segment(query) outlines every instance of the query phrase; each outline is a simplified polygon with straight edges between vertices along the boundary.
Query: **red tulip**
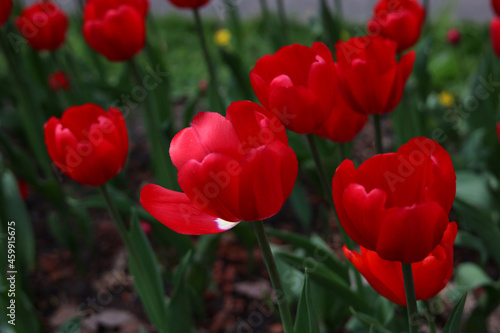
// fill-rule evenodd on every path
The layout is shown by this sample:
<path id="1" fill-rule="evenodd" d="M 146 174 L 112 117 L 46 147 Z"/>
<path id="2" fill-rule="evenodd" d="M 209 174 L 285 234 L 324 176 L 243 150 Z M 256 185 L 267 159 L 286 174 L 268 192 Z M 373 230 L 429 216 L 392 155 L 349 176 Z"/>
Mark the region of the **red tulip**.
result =
<path id="1" fill-rule="evenodd" d="M 29 188 L 28 184 L 22 179 L 21 178 L 17 178 L 17 186 L 18 184 L 19 193 L 22 199 L 25 201 L 28 199 L 30 191 Z"/>
<path id="2" fill-rule="evenodd" d="M 448 31 L 446 35 L 447 41 L 452 45 L 456 45 L 460 43 L 461 39 L 461 34 L 459 30 L 454 28 L 453 28 L 449 30 Z"/>
<path id="3" fill-rule="evenodd" d="M 397 45 L 393 41 L 379 37 L 372 37 L 352 38 L 346 42 L 341 41 L 336 44 L 337 70 L 341 91 L 348 105 L 354 110 L 363 114 L 381 114 L 388 113 L 394 110 L 401 100 L 405 84 L 412 71 L 415 55 L 414 51 L 403 55 L 398 64 L 395 58 Z"/>
<path id="4" fill-rule="evenodd" d="M 497 16 L 500 16 L 500 0 L 491 0 L 491 5 Z"/>
<path id="5" fill-rule="evenodd" d="M 490 29 L 490 35 L 492 46 L 493 49 L 496 55 L 500 58 L 500 17 L 496 17 L 491 20 Z"/>
<path id="6" fill-rule="evenodd" d="M 425 21 L 425 8 L 419 4 L 417 0 L 380 0 L 374 8 L 373 17 L 368 23 L 368 29 L 372 34 L 381 36 L 393 40 L 398 43 L 397 52 L 401 52 L 415 45 L 420 37 L 421 31 Z"/>
<path id="7" fill-rule="evenodd" d="M 369 116 L 360 114 L 352 110 L 347 104 L 343 98 L 339 96 L 335 106 L 326 122 L 319 129 L 315 130 L 315 134 L 321 137 L 326 138 L 334 142 L 343 143 L 352 141 L 363 128 L 367 121 L 368 117 Z"/>
<path id="8" fill-rule="evenodd" d="M 435 141 L 421 137 L 412 139 L 395 153 L 377 155 L 367 160 L 356 171 L 352 161 L 346 160 L 338 167 L 332 183 L 335 206 L 341 223 L 348 235 L 361 246 L 378 253 L 383 259 L 411 263 L 423 260 L 439 243 L 448 224 L 448 215 L 454 200 L 456 188 L 456 177 L 451 160 L 447 152 Z"/>
<path id="9" fill-rule="evenodd" d="M 360 114 L 351 109 L 347 104 L 341 94 L 336 75 L 335 65 L 332 54 L 326 45 L 322 43 L 314 43 L 313 48 L 329 65 L 335 76 L 335 85 L 331 89 L 335 99 L 334 108 L 330 111 L 330 115 L 323 125 L 314 131 L 315 134 L 321 137 L 327 138 L 334 142 L 345 143 L 353 140 L 354 138 L 361 130 L 367 122 L 368 116 Z"/>
<path id="10" fill-rule="evenodd" d="M 11 0 L 0 0 L 0 9 L 1 7 L 0 16 L 0 27 L 6 22 L 12 10 L 13 5 L 13 1 Z"/>
<path id="11" fill-rule="evenodd" d="M 145 35 L 146 31 L 144 17 L 146 12 L 143 1 L 135 1 L 129 0 L 125 1 L 113 0 L 94 0 L 87 3 L 84 10 L 84 19 L 83 34 L 88 44 L 96 51 L 111 61 L 123 61 L 128 60 L 142 50 L 145 44 Z"/>
<path id="12" fill-rule="evenodd" d="M 496 128 L 498 139 L 499 137 L 499 143 L 500 141 L 500 123 L 497 123 Z"/>
<path id="13" fill-rule="evenodd" d="M 55 92 L 59 91 L 60 90 L 69 90 L 70 86 L 67 78 L 65 73 L 64 72 L 59 70 L 51 74 L 48 79 L 48 84 L 51 90 Z"/>
<path id="14" fill-rule="evenodd" d="M 413 263 L 412 267 L 415 290 L 417 300 L 427 300 L 433 297 L 446 286 L 451 277 L 453 268 L 453 244 L 457 234 L 457 224 L 454 222 L 450 222 L 440 242 L 424 260 Z M 406 306 L 406 301 L 402 268 L 400 262 L 384 260 L 375 252 L 361 247 L 361 254 L 351 251 L 344 246 L 344 252 L 346 256 L 354 265 L 376 291 L 396 304 Z"/>
<path id="15" fill-rule="evenodd" d="M 140 12 L 143 17 L 147 16 L 149 8 L 149 0 L 109 0 L 105 1 L 95 0 L 87 0 L 87 4 L 96 2 L 94 10 L 101 13 L 96 15 L 100 16 L 104 16 L 110 7 L 117 7 L 123 4 L 129 5 L 135 8 Z"/>
<path id="16" fill-rule="evenodd" d="M 335 98 L 332 88 L 336 86 L 335 75 L 325 60 L 316 50 L 320 43 L 315 44 L 312 48 L 297 44 L 283 47 L 273 55 L 267 55 L 259 59 L 249 75 L 253 89 L 262 105 L 276 115 L 286 127 L 299 134 L 312 133 L 322 125 L 328 118 L 334 106 Z"/>
<path id="17" fill-rule="evenodd" d="M 199 8 L 205 5 L 210 1 L 208 0 L 169 0 L 173 5 L 178 7 L 181 8 Z"/>
<path id="18" fill-rule="evenodd" d="M 140 221 L 140 225 L 143 231 L 146 236 L 150 236 L 153 230 L 152 231 L 152 227 L 150 223 L 146 221 Z"/>
<path id="19" fill-rule="evenodd" d="M 40 51 L 44 50 L 53 51 L 60 47 L 64 42 L 69 23 L 67 16 L 57 5 L 51 2 L 39 2 L 23 9 L 20 17 L 15 20 L 16 26 L 31 47 L 36 50 Z"/>
<path id="20" fill-rule="evenodd" d="M 276 214 L 292 191 L 298 170 L 298 164 L 294 151 L 289 147 L 285 129 L 275 116 L 257 104 L 247 101 L 241 101 L 230 104 L 226 118 L 217 113 L 204 112 L 197 115 L 189 128 L 184 129 L 173 138 L 170 149 L 171 160 L 178 170 L 178 182 L 184 193 L 172 191 L 153 184 L 147 185 L 141 190 L 141 203 L 148 212 L 165 225 L 178 233 L 194 235 L 216 233 L 230 229 L 242 220 L 251 221 L 266 219 Z"/>
<path id="21" fill-rule="evenodd" d="M 53 117 L 48 120 L 44 127 L 46 145 L 50 156 L 55 165 L 64 173 L 76 181 L 85 185 L 98 186 L 102 185 L 119 173 L 125 164 L 128 152 L 128 136 L 124 118 L 118 109 L 111 107 L 107 112 L 102 108 L 93 104 L 84 104 L 86 105 L 71 107 L 65 111 L 61 119 Z"/>

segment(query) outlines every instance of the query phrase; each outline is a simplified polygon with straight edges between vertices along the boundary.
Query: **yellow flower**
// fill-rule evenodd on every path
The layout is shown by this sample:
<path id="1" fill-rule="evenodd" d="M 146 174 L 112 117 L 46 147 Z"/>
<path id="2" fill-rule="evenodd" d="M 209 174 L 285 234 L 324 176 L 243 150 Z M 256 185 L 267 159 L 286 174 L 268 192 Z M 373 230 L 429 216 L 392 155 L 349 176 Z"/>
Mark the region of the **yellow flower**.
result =
<path id="1" fill-rule="evenodd" d="M 439 94 L 439 101 L 443 107 L 450 107 L 454 105 L 455 101 L 455 100 L 452 94 L 446 91 L 444 91 Z"/>
<path id="2" fill-rule="evenodd" d="M 340 33 L 340 39 L 344 41 L 346 41 L 350 39 L 350 35 L 348 31 L 344 29 L 342 29 Z"/>
<path id="3" fill-rule="evenodd" d="M 231 40 L 231 34 L 229 30 L 227 29 L 220 29 L 215 33 L 214 38 L 215 43 L 219 46 L 224 47 L 229 45 Z"/>

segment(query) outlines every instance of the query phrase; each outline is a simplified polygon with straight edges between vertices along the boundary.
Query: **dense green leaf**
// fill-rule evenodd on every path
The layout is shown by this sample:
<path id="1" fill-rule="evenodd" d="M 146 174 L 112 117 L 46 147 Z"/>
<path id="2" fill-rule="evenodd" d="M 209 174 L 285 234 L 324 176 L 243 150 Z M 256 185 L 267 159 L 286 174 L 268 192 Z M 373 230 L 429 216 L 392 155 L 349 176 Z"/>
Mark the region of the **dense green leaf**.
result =
<path id="1" fill-rule="evenodd" d="M 6 169 L 0 176 L 0 193 L 2 210 L 3 214 L 2 218 L 4 225 L 3 229 L 9 234 L 13 233 L 15 240 L 15 247 L 16 257 L 14 270 L 18 270 L 27 273 L 33 267 L 35 259 L 35 247 L 33 230 L 30 217 L 25 204 L 20 195 L 16 178 L 12 172 Z M 6 224 L 12 221 L 15 223 L 7 227 Z"/>
<path id="2" fill-rule="evenodd" d="M 461 324 L 463 311 L 467 295 L 467 293 L 465 293 L 461 298 L 454 308 L 444 328 L 442 333 L 460 333 Z"/>
<path id="3" fill-rule="evenodd" d="M 133 249 L 128 249 L 130 254 L 129 259 L 129 264 L 130 270 L 134 278 L 134 285 L 153 324 L 162 332 L 168 332 L 168 323 L 165 316 L 167 307 L 166 306 L 165 293 L 157 260 L 152 248 L 143 230 L 140 226 L 136 211 L 132 209 L 132 221 L 129 235 Z"/>
<path id="4" fill-rule="evenodd" d="M 311 239 L 291 232 L 270 228 L 266 228 L 266 233 L 270 236 L 276 237 L 290 243 L 295 246 L 304 249 L 309 257 L 316 262 L 321 262 L 338 275 L 343 281 L 347 283 L 349 282 L 348 267 L 339 261 L 337 257 L 323 240 L 318 235 L 312 235 Z"/>
<path id="5" fill-rule="evenodd" d="M 306 268 L 304 283 L 302 292 L 299 300 L 294 328 L 295 332 L 308 333 L 320 333 L 319 324 L 314 305 L 314 301 L 311 294 L 309 282 L 308 272 Z"/>
<path id="6" fill-rule="evenodd" d="M 302 258 L 288 253 L 280 252 L 275 253 L 275 257 L 286 262 L 296 269 L 303 270 L 307 268 L 312 280 L 325 287 L 336 291 L 340 297 L 344 299 L 347 304 L 351 305 L 357 309 L 366 309 L 368 306 L 363 298 L 357 294 L 357 293 L 350 289 L 349 284 L 326 266 L 323 264 L 311 258 Z"/>

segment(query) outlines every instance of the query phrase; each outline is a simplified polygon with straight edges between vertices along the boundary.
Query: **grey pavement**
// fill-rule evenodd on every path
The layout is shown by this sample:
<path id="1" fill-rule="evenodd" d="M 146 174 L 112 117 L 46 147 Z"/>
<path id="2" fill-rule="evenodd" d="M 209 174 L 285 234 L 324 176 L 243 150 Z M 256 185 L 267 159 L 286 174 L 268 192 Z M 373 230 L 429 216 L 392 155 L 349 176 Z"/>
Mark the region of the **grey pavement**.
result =
<path id="1" fill-rule="evenodd" d="M 431 17 L 434 17 L 444 9 L 450 8 L 455 18 L 462 20 L 483 21 L 488 21 L 493 15 L 490 6 L 490 0 L 430 0 L 431 6 Z M 364 22 L 370 17 L 373 6 L 378 0 L 343 0 L 343 4 L 345 16 L 349 19 L 356 22 Z M 306 20 L 313 16 L 317 15 L 320 0 L 284 0 L 287 12 L 291 15 L 302 20 Z M 260 13 L 260 0 L 232 0 L 233 4 L 237 5 L 241 14 L 245 17 L 251 17 Z M 170 5 L 167 0 L 150 0 L 151 4 L 151 12 L 155 15 L 162 15 L 172 13 L 183 15 L 187 13 Z M 202 9 L 202 13 L 223 19 L 225 13 L 223 4 L 223 0 L 212 0 L 207 6 Z M 73 0 L 52 0 L 58 3 L 66 10 L 75 10 L 79 1 Z M 276 0 L 267 0 L 270 8 L 276 10 Z M 36 0 L 21 0 L 25 3 L 31 3 Z M 334 0 L 327 0 L 333 7 Z"/>

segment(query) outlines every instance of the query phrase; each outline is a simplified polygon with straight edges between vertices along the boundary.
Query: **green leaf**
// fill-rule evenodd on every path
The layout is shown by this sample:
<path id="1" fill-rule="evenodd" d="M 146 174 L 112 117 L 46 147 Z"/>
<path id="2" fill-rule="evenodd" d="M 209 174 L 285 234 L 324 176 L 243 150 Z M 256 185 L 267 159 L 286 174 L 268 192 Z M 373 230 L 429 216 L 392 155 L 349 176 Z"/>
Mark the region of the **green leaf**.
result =
<path id="1" fill-rule="evenodd" d="M 134 277 L 134 285 L 140 297 L 145 309 L 153 324 L 162 332 L 167 332 L 168 322 L 165 317 L 166 311 L 165 291 L 162 282 L 158 263 L 152 248 L 139 223 L 135 208 L 132 211 L 132 223 L 129 235 L 133 249 L 128 249 L 130 254 L 129 259 L 129 266 L 131 273 Z"/>
<path id="2" fill-rule="evenodd" d="M 457 236 L 454 245 L 457 247 L 462 247 L 475 250 L 479 253 L 480 257 L 480 262 L 482 266 L 486 265 L 488 258 L 488 251 L 482 241 L 477 237 L 465 231 L 458 230 Z"/>
<path id="3" fill-rule="evenodd" d="M 305 276 L 303 288 L 299 301 L 297 310 L 297 314 L 294 326 L 294 331 L 304 333 L 320 333 L 318 318 L 315 311 L 313 301 L 310 290 L 308 272 L 306 268 L 305 272 Z"/>
<path id="4" fill-rule="evenodd" d="M 306 251 L 307 255 L 316 262 L 320 262 L 322 263 L 338 275 L 346 284 L 349 283 L 348 267 L 339 261 L 334 253 L 326 243 L 317 235 L 312 235 L 310 239 L 292 232 L 289 232 L 271 228 L 266 228 L 266 233 L 270 236 L 276 237 Z"/>
<path id="5" fill-rule="evenodd" d="M 461 264 L 460 264 L 456 270 L 455 280 L 456 286 L 459 290 L 467 291 L 471 291 L 479 287 L 493 284 L 493 280 L 485 273 L 483 269 L 476 264 L 471 262 L 466 262 Z"/>
<path id="6" fill-rule="evenodd" d="M 82 317 L 75 317 L 70 319 L 69 319 L 65 322 L 57 329 L 56 333 L 77 333 L 81 332 Z"/>
<path id="7" fill-rule="evenodd" d="M 487 211 L 473 206 L 457 197 L 455 200 L 454 207 L 464 220 L 460 224 L 465 228 L 477 234 L 482 241 L 484 245 L 488 250 L 489 255 L 500 265 L 500 242 L 498 241 L 500 238 L 500 230 L 493 222 L 491 214 Z"/>
<path id="8" fill-rule="evenodd" d="M 456 197 L 475 207 L 489 208 L 494 206 L 493 198 L 489 189 L 489 177 L 484 174 L 477 174 L 472 172 L 460 171 L 456 173 L 457 179 Z M 470 194 L 474 192 L 474 196 Z"/>
<path id="9" fill-rule="evenodd" d="M 461 323 L 463 311 L 467 295 L 467 293 L 465 293 L 461 298 L 460 300 L 455 306 L 442 332 L 443 333 L 460 333 Z"/>
<path id="10" fill-rule="evenodd" d="M 301 270 L 301 271 L 308 267 L 311 279 L 326 288 L 337 292 L 339 296 L 343 298 L 347 304 L 351 305 L 356 308 L 364 310 L 368 308 L 368 305 L 365 300 L 352 290 L 350 289 L 349 284 L 340 277 L 338 275 L 323 264 L 317 261 L 309 260 L 313 258 L 302 258 L 288 253 L 278 252 L 274 254 L 276 258 L 289 264 L 296 269 Z"/>
<path id="11" fill-rule="evenodd" d="M 359 312 L 355 311 L 351 306 L 350 310 L 354 317 L 360 321 L 364 326 L 368 328 L 370 332 L 388 333 L 392 332 L 386 329 L 385 329 L 383 325 L 375 318 L 366 314 Z"/>
<path id="12" fill-rule="evenodd" d="M 290 197 L 293 209 L 299 221 L 306 232 L 309 233 L 311 229 L 312 215 L 312 210 L 310 205 L 307 199 L 307 192 L 299 181 L 297 181 L 292 192 Z"/>
<path id="13" fill-rule="evenodd" d="M 192 252 L 190 251 L 183 257 L 174 274 L 173 280 L 174 290 L 167 304 L 166 322 L 170 323 L 169 328 L 169 333 L 183 333 L 194 332 L 193 322 L 190 300 L 189 287 L 186 282 L 186 275 L 192 260 Z"/>
<path id="14" fill-rule="evenodd" d="M 15 232 L 16 260 L 16 270 L 22 271 L 26 274 L 33 267 L 35 259 L 35 255 L 34 236 L 30 217 L 25 204 L 20 195 L 16 178 L 10 170 L 6 170 L 1 174 L 0 185 L 0 200 L 3 212 L 4 230 L 8 235 L 10 231 Z M 14 221 L 16 224 L 9 229 L 5 225 L 9 221 Z"/>

